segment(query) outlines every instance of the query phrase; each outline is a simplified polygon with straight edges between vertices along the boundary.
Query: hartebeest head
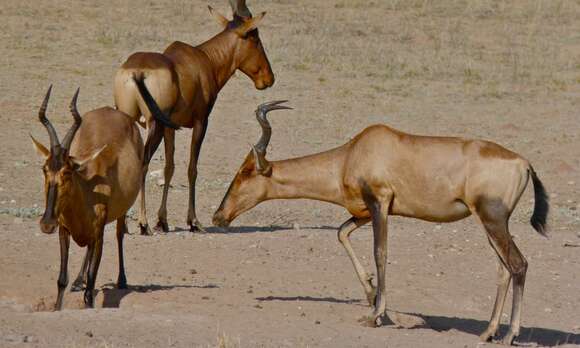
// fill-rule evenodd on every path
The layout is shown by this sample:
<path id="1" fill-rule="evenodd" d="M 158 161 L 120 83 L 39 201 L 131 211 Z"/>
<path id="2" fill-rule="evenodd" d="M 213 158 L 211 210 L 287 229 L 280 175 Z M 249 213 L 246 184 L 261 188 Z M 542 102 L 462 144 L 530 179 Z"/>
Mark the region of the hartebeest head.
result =
<path id="1" fill-rule="evenodd" d="M 274 75 L 260 39 L 257 27 L 267 12 L 263 12 L 254 18 L 245 3 L 245 0 L 229 0 L 233 13 L 233 20 L 229 20 L 209 6 L 210 13 L 214 16 L 223 28 L 226 33 L 230 34 L 236 42 L 236 55 L 234 62 L 238 69 L 251 78 L 254 83 L 256 88 L 260 90 L 270 87 L 274 84 Z"/>
<path id="2" fill-rule="evenodd" d="M 39 111 L 39 119 L 46 129 L 48 133 L 50 142 L 50 150 L 43 145 L 31 136 L 33 144 L 38 153 L 45 158 L 45 162 L 42 168 L 44 173 L 45 183 L 46 206 L 45 211 L 40 221 L 40 225 L 42 232 L 50 234 L 54 232 L 58 224 L 58 218 L 61 204 L 65 198 L 70 194 L 72 187 L 72 178 L 75 173 L 84 169 L 86 164 L 98 156 L 103 151 L 104 147 L 98 150 L 91 155 L 83 159 L 79 159 L 69 155 L 69 150 L 73 139 L 81 124 L 82 120 L 79 114 L 76 105 L 79 91 L 78 88 L 70 104 L 70 110 L 74 119 L 74 123 L 69 130 L 61 144 L 53 126 L 46 116 L 46 111 L 52 87 L 50 85 Z"/>
<path id="3" fill-rule="evenodd" d="M 271 137 L 271 126 L 266 116 L 269 111 L 281 109 L 292 109 L 281 104 L 287 101 L 274 101 L 259 105 L 255 112 L 258 121 L 262 129 L 262 134 L 257 144 L 253 146 L 230 185 L 228 190 L 222 201 L 220 206 L 213 216 L 213 223 L 217 226 L 225 227 L 238 216 L 244 212 L 254 207 L 264 199 L 272 170 L 272 166 L 266 158 L 266 150 Z"/>

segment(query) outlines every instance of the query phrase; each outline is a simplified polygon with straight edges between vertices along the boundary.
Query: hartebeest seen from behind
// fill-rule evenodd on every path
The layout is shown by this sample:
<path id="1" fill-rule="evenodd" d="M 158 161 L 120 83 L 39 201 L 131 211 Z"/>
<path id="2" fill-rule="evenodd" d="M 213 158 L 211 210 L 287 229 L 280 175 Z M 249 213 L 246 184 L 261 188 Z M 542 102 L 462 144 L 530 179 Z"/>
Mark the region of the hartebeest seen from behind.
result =
<path id="1" fill-rule="evenodd" d="M 165 150 L 164 188 L 156 228 L 168 232 L 167 213 L 167 200 L 170 184 L 174 171 L 174 152 L 175 132 L 167 127 L 164 132 L 154 126 L 154 120 L 144 103 L 132 79 L 133 75 L 143 76 L 146 84 L 161 110 L 180 126 L 193 129 L 188 170 L 189 188 L 189 200 L 187 222 L 191 231 L 204 231 L 196 215 L 195 202 L 195 186 L 197 175 L 197 165 L 201 147 L 207 128 L 209 115 L 220 91 L 236 70 L 240 70 L 252 79 L 257 89 L 263 89 L 272 86 L 274 82 L 274 75 L 260 39 L 257 28 L 265 12 L 253 18 L 244 0 L 229 0 L 233 13 L 233 20 L 229 20 L 209 7 L 210 11 L 223 28 L 222 32 L 198 46 L 194 47 L 182 42 L 173 42 L 163 53 L 139 52 L 130 56 L 117 72 L 114 84 L 114 93 L 115 103 L 118 109 L 137 119 L 143 115 L 148 129 L 148 138 L 145 145 L 144 181 L 150 159 L 163 137 Z M 145 198 L 145 184 L 141 191 L 139 223 L 142 234 L 151 234 L 147 220 Z"/>
<path id="2" fill-rule="evenodd" d="M 497 333 L 504 303 L 511 279 L 514 285 L 510 328 L 503 340 L 505 344 L 511 344 L 520 331 L 520 319 L 527 262 L 513 240 L 508 228 L 508 220 L 531 177 L 534 186 L 535 204 L 531 222 L 534 229 L 544 236 L 549 207 L 546 192 L 530 163 L 519 155 L 492 142 L 449 137 L 422 136 L 407 134 L 384 125 L 376 125 L 368 127 L 343 146 L 321 153 L 289 160 L 269 161 L 265 157 L 272 130 L 265 114 L 270 110 L 285 108 L 278 102 L 259 105 L 256 114 L 263 132 L 260 140 L 248 155 L 238 171 L 213 219 L 215 225 L 226 226 L 239 215 L 264 201 L 275 199 L 293 199 L 304 198 L 325 201 L 345 207 L 353 216 L 339 227 L 338 238 L 348 253 L 369 302 L 375 308 L 368 320 L 373 325 L 380 325 L 386 313 L 385 268 L 387 257 L 387 223 L 389 215 L 405 216 L 433 222 L 454 222 L 473 214 L 483 227 L 499 261 L 499 279 L 496 298 L 489 326 L 480 337 L 485 341 L 489 340 Z M 372 220 L 374 239 L 374 255 L 378 280 L 376 289 L 354 252 L 349 239 L 351 232 Z"/>
<path id="3" fill-rule="evenodd" d="M 58 282 L 58 293 L 55 309 L 59 311 L 62 307 L 64 291 L 68 284 L 68 259 L 70 236 L 81 247 L 88 247 L 81 271 L 75 283 L 75 288 L 81 288 L 85 282 L 84 302 L 87 307 L 94 307 L 94 288 L 102 253 L 104 228 L 106 224 L 116 220 L 119 262 L 118 288 L 127 288 L 123 257 L 123 236 L 127 228 L 125 219 L 127 211 L 135 201 L 141 186 L 142 166 L 144 147 L 138 127 L 133 118 L 113 108 L 105 107 L 89 111 L 81 118 L 76 105 L 78 89 L 69 107 L 75 121 L 61 143 L 56 132 L 46 115 L 46 111 L 52 86 L 48 91 L 40 108 L 39 119 L 48 132 L 50 143 L 50 150 L 33 138 L 34 147 L 46 159 L 43 166 L 46 203 L 45 211 L 40 221 L 41 232 L 52 234 L 59 227 L 61 261 Z M 161 125 L 172 124 L 158 112 L 153 112 Z M 141 81 L 137 82 L 147 95 L 146 88 Z M 149 97 L 148 104 L 156 103 Z"/>

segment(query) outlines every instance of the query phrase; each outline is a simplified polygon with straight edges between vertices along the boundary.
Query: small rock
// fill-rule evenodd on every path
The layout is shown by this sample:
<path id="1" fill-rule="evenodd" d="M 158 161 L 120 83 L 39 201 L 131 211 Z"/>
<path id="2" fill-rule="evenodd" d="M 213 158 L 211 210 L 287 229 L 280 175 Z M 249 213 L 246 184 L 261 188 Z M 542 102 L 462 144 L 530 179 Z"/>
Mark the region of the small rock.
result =
<path id="1" fill-rule="evenodd" d="M 573 185 L 576 183 L 573 181 L 568 181 L 567 184 L 569 185 Z"/>
<path id="2" fill-rule="evenodd" d="M 438 223 L 435 227 L 436 230 L 438 230 L 442 229 L 442 226 L 439 224 Z"/>
<path id="3" fill-rule="evenodd" d="M 13 199 L 11 200 L 10 201 L 11 204 L 15 204 L 16 202 L 17 201 Z"/>
<path id="4" fill-rule="evenodd" d="M 318 320 L 316 320 L 315 323 L 316 324 L 318 325 L 322 323 Z"/>
<path id="5" fill-rule="evenodd" d="M 552 312 L 552 309 L 548 307 L 544 309 L 545 312 L 550 313 Z"/>
<path id="6" fill-rule="evenodd" d="M 94 336 L 92 332 L 90 331 L 88 331 L 84 334 L 87 336 L 92 338 Z"/>
<path id="7" fill-rule="evenodd" d="M 195 269 L 191 269 L 190 272 L 190 274 L 194 275 L 198 273 Z"/>
<path id="8" fill-rule="evenodd" d="M 297 223 L 293 223 L 293 226 L 292 226 L 294 230 L 300 230 L 300 225 Z"/>

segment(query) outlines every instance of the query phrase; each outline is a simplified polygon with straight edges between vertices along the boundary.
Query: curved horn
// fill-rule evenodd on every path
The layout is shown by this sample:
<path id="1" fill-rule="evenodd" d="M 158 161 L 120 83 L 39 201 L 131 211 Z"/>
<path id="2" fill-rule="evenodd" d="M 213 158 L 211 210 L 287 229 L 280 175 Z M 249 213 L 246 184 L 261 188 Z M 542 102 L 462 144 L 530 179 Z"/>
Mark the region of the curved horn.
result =
<path id="1" fill-rule="evenodd" d="M 280 100 L 264 103 L 259 105 L 255 112 L 256 113 L 256 117 L 262 129 L 262 134 L 258 142 L 254 147 L 255 150 L 259 155 L 264 156 L 271 137 L 271 132 L 272 132 L 270 124 L 266 117 L 266 116 L 269 111 L 283 109 L 292 109 L 291 107 L 285 106 L 280 104 L 287 102 L 287 100 Z"/>
<path id="2" fill-rule="evenodd" d="M 250 11 L 246 5 L 246 1 L 244 0 L 229 0 L 230 5 L 232 9 L 234 16 L 238 15 L 237 16 L 249 18 L 253 16 L 252 15 Z"/>
<path id="3" fill-rule="evenodd" d="M 52 153 L 60 146 L 57 134 L 54 128 L 51 123 L 46 116 L 46 111 L 51 92 L 52 88 L 52 83 L 49 87 L 41 106 L 39 110 L 39 114 L 38 114 L 40 122 L 45 126 L 49 135 L 51 152 Z"/>
<path id="4" fill-rule="evenodd" d="M 74 119 L 74 123 L 69 130 L 66 135 L 62 143 L 63 148 L 68 151 L 73 139 L 81 124 L 82 120 L 80 115 L 77 109 L 77 101 L 80 89 L 80 86 L 76 91 L 70 104 L 69 108 L 72 115 Z"/>

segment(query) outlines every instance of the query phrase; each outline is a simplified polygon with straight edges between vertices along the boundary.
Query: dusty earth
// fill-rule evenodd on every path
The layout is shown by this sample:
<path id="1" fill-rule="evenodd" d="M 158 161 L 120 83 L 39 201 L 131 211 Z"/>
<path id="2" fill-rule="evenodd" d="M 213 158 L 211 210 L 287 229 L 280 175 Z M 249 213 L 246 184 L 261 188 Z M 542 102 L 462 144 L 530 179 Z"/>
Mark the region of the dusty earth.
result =
<path id="1" fill-rule="evenodd" d="M 492 0 L 460 1 L 269 0 L 248 2 L 253 11 L 269 11 L 260 32 L 277 77 L 274 88 L 257 92 L 246 77 L 238 73 L 222 92 L 213 113 L 201 157 L 197 213 L 210 232 L 201 236 L 184 231 L 187 206 L 187 170 L 190 130 L 178 132 L 176 169 L 169 200 L 171 233 L 149 237 L 132 234 L 125 240 L 129 291 L 114 290 L 118 262 L 113 227 L 109 225 L 97 288 L 97 309 L 82 310 L 81 293 L 66 293 L 64 312 L 53 313 L 59 261 L 57 235 L 41 235 L 37 223 L 43 205 L 41 163 L 29 143 L 28 132 L 46 142 L 47 135 L 34 116 L 49 83 L 55 84 L 49 115 L 61 133 L 71 122 L 66 108 L 76 86 L 81 86 L 79 107 L 83 112 L 112 102 L 111 86 L 115 69 L 132 51 L 164 49 L 173 39 L 198 44 L 219 31 L 207 11 L 207 3 L 229 14 L 226 1 L 169 0 L 149 1 L 2 0 L 0 12 L 0 346 L 103 347 L 258 347 L 462 347 L 491 346 L 478 343 L 478 335 L 486 327 L 495 295 L 496 259 L 481 228 L 470 218 L 458 223 L 440 225 L 402 218 L 391 219 L 388 274 L 388 309 L 423 316 L 426 326 L 413 329 L 363 327 L 356 320 L 370 311 L 351 265 L 336 237 L 336 227 L 349 217 L 342 208 L 311 201 L 268 202 L 240 217 L 227 232 L 210 227 L 211 217 L 241 161 L 260 133 L 252 112 L 259 102 L 287 98 L 296 110 L 272 114 L 274 133 L 268 157 L 278 159 L 320 151 L 341 144 L 369 124 L 385 123 L 412 133 L 477 137 L 493 140 L 524 155 L 532 162 L 551 195 L 551 239 L 541 238 L 528 223 L 534 199 L 529 188 L 511 219 L 511 231 L 530 264 L 524 299 L 523 330 L 517 344 L 525 346 L 572 346 L 580 343 L 580 24 L 580 2 L 570 0 L 505 2 Z M 159 150 L 148 183 L 150 219 L 154 221 L 161 191 L 158 181 L 163 162 Z M 370 227 L 353 234 L 354 243 L 367 268 L 372 270 Z M 79 270 L 83 250 L 74 246 L 70 262 L 71 278 Z M 507 323 L 510 304 L 508 300 L 502 322 Z M 137 232 L 136 221 L 130 220 L 130 231 Z"/>

